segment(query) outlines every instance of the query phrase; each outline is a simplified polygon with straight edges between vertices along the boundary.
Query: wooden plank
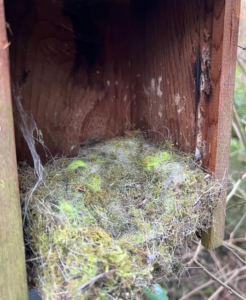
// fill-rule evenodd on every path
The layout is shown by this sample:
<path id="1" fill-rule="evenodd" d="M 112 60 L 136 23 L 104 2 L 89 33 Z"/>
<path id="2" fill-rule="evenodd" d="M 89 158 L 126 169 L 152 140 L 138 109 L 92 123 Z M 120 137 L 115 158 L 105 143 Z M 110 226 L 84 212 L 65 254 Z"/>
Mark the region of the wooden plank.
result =
<path id="1" fill-rule="evenodd" d="M 21 97 L 22 104 L 27 113 L 32 115 L 43 135 L 45 144 L 52 156 L 71 155 L 76 155 L 81 143 L 88 138 L 112 137 L 123 134 L 125 130 L 129 129 L 130 74 L 129 31 L 129 5 L 128 1 L 107 2 L 103 1 L 94 1 L 92 6 L 89 2 L 37 0 L 32 1 L 20 0 L 13 0 L 7 4 L 7 16 L 14 34 L 10 51 L 12 80 L 16 91 L 15 97 Z M 24 160 L 29 156 L 29 151 L 17 125 L 17 153 L 20 160 Z M 41 146 L 37 145 L 39 153 L 44 157 Z M 18 121 L 18 112 L 14 115 Z"/>
<path id="2" fill-rule="evenodd" d="M 186 1 L 172 0 L 156 0 L 152 1 L 144 0 L 133 0 L 132 19 L 132 45 L 132 57 L 131 82 L 133 89 L 131 96 L 132 104 L 132 123 L 135 127 L 152 132 L 151 136 L 155 138 L 168 138 L 183 151 L 194 153 L 196 141 L 195 134 L 196 102 L 196 67 L 198 54 L 199 38 L 199 17 L 200 1 L 194 0 Z"/>
<path id="3" fill-rule="evenodd" d="M 12 108 L 9 70 L 8 45 L 6 34 L 4 11 L 3 0 L 0 0 L 0 68 L 1 72 L 0 81 L 0 264 L 1 268 L 0 273 L 0 298 L 8 300 L 24 300 L 28 299 L 27 290 L 25 262 L 23 237 L 18 186 L 17 168 L 14 135 Z"/>
<path id="4" fill-rule="evenodd" d="M 238 32 L 239 24 L 240 0 L 215 0 L 214 3 L 213 11 L 207 11 L 208 15 L 212 13 L 213 18 L 211 38 L 211 57 L 209 74 L 211 87 L 209 95 L 205 96 L 206 99 L 201 102 L 199 114 L 201 124 L 203 121 L 202 138 L 203 153 L 203 162 L 204 166 L 216 174 L 217 178 L 221 179 L 226 183 L 228 172 L 230 144 L 232 116 L 234 87 L 237 45 Z M 213 221 L 214 225 L 208 234 L 204 233 L 202 235 L 203 245 L 210 250 L 221 245 L 224 238 L 225 208 L 226 204 L 226 192 L 224 192 L 221 198 L 221 202 L 214 212 Z M 209 34 L 210 28 L 205 26 L 201 31 L 204 37 L 205 30 Z M 205 7 L 211 7 L 211 1 L 206 1 L 209 5 Z M 204 48 L 206 43 L 202 42 Z M 206 92 L 203 89 L 202 93 Z"/>

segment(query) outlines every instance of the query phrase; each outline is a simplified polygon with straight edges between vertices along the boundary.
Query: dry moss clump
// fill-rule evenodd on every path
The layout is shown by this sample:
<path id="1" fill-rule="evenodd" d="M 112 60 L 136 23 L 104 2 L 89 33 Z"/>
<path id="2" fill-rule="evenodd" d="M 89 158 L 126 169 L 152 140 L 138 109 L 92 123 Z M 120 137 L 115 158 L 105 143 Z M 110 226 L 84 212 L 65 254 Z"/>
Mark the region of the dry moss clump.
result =
<path id="1" fill-rule="evenodd" d="M 133 135 L 127 138 L 105 141 L 92 146 L 83 147 L 78 157 L 74 159 L 61 158 L 48 163 L 44 168 L 44 182 L 31 194 L 35 179 L 33 168 L 25 166 L 20 167 L 20 182 L 23 207 L 28 203 L 26 220 L 24 229 L 27 241 L 32 251 L 30 259 L 34 265 L 35 281 L 44 299 L 142 299 L 143 288 L 154 283 L 162 282 L 170 275 L 179 272 L 182 265 L 178 259 L 188 248 L 190 242 L 198 229 L 207 230 L 211 227 L 211 214 L 218 201 L 220 184 L 201 170 L 189 156 L 179 153 L 168 143 L 161 145 L 148 144 L 140 135 Z"/>

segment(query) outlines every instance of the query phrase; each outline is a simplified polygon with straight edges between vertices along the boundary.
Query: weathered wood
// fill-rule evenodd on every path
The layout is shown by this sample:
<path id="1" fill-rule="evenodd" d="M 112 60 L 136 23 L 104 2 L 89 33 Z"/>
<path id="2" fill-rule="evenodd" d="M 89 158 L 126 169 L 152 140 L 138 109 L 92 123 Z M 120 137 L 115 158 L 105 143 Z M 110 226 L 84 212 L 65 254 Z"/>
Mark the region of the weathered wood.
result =
<path id="1" fill-rule="evenodd" d="M 131 83 L 133 87 L 131 116 L 133 126 L 152 132 L 151 136 L 155 138 L 167 138 L 174 142 L 178 147 L 187 152 L 194 152 L 196 139 L 195 134 L 196 102 L 196 67 L 198 56 L 200 17 L 198 13 L 200 5 L 200 1 L 194 0 L 189 1 L 165 0 L 156 0 L 152 1 L 144 0 L 133 0 L 132 19 L 132 56 Z"/>
<path id="2" fill-rule="evenodd" d="M 240 0 L 215 0 L 213 4 L 213 11 L 207 11 L 209 17 L 212 12 L 212 29 L 206 25 L 201 30 L 204 40 L 206 40 L 206 34 L 211 40 L 211 54 L 209 76 L 210 77 L 211 91 L 209 95 L 205 95 L 203 100 L 200 104 L 199 111 L 202 136 L 201 143 L 203 154 L 203 162 L 204 166 L 215 173 L 218 178 L 224 180 L 225 184 L 227 179 L 228 173 L 231 127 L 233 107 L 233 99 L 236 59 L 240 8 Z M 203 233 L 203 245 L 210 249 L 215 248 L 221 245 L 224 237 L 225 210 L 226 202 L 225 191 L 221 198 L 221 202 L 216 209 L 214 213 L 214 225 L 208 234 Z M 211 8 L 213 2 L 209 1 L 203 1 L 208 4 L 205 8 Z M 206 48 L 206 41 L 201 44 Z M 204 89 L 201 93 L 205 93 Z"/>
<path id="3" fill-rule="evenodd" d="M 132 103 L 132 124 L 144 130 L 155 131 L 157 137 L 161 135 L 172 140 L 180 148 L 187 152 L 193 152 L 196 148 L 200 151 L 204 167 L 214 173 L 220 179 L 226 182 L 228 174 L 230 136 L 231 128 L 234 78 L 236 57 L 238 22 L 240 1 L 223 0 L 189 1 L 146 1 L 133 1 L 133 55 L 131 84 L 133 84 Z M 220 204 L 214 213 L 214 228 L 207 234 L 203 232 L 203 244 L 210 249 L 222 245 L 224 231 L 225 211 L 224 205 Z M 225 197 L 224 193 L 221 198 L 223 203 Z"/>
<path id="4" fill-rule="evenodd" d="M 0 81 L 0 299 L 13 300 L 28 300 L 26 277 L 24 249 L 19 197 L 18 188 L 17 167 L 15 147 L 13 119 L 11 97 L 10 79 L 9 72 L 8 45 L 6 34 L 3 1 L 0 0 L 0 68 L 1 72 Z"/>
<path id="5" fill-rule="evenodd" d="M 43 135 L 45 145 L 53 155 L 72 155 L 76 154 L 81 143 L 88 138 L 112 137 L 116 135 L 122 135 L 129 126 L 130 77 L 129 38 L 129 7 L 121 1 L 116 2 L 94 1 L 93 7 L 89 1 L 61 1 L 39 0 L 30 1 L 22 0 L 13 0 L 7 6 L 7 18 L 11 24 L 14 35 L 11 48 L 11 73 L 16 97 L 20 96 L 24 109 L 32 115 Z M 19 159 L 26 159 L 30 153 L 17 125 L 17 153 Z M 43 154 L 40 146 L 39 153 Z M 17 111 L 15 115 L 18 121 Z"/>

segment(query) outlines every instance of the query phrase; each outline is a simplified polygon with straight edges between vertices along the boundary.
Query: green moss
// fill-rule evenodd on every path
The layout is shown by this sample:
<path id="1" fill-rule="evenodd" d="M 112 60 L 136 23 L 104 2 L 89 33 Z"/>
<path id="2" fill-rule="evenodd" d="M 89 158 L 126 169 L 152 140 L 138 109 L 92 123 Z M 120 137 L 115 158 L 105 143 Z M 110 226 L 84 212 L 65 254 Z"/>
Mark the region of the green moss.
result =
<path id="1" fill-rule="evenodd" d="M 92 173 L 89 179 L 89 182 L 87 183 L 88 187 L 92 189 L 92 190 L 96 192 L 101 190 L 101 179 L 99 175 L 95 173 L 93 175 Z"/>
<path id="2" fill-rule="evenodd" d="M 159 166 L 167 161 L 173 160 L 171 159 L 173 158 L 172 154 L 169 153 L 165 151 L 154 155 L 149 155 L 142 159 L 142 163 L 145 169 L 149 171 L 153 170 L 154 168 L 159 167 Z"/>
<path id="3" fill-rule="evenodd" d="M 77 161 L 72 161 L 74 162 L 70 163 L 68 167 L 71 169 L 74 169 L 72 170 L 79 168 L 86 168 L 87 166 L 87 165 L 84 161 L 80 160 L 75 160 Z"/>
<path id="4" fill-rule="evenodd" d="M 171 198 L 167 198 L 164 204 L 165 209 L 167 214 L 173 214 L 175 211 L 176 206 L 175 203 L 175 198 L 169 197 Z"/>
<path id="5" fill-rule="evenodd" d="M 70 203 L 66 201 L 66 202 L 61 203 L 60 207 L 63 212 L 65 213 L 68 218 L 69 219 L 73 218 L 77 218 L 78 216 L 78 209 L 75 207 Z"/>
<path id="6" fill-rule="evenodd" d="M 36 273 L 36 283 L 45 298 L 55 299 L 64 292 L 75 299 L 103 299 L 108 295 L 126 300 L 143 294 L 143 285 L 150 285 L 159 278 L 166 277 L 175 272 L 176 264 L 175 249 L 186 249 L 197 228 L 207 230 L 211 224 L 211 211 L 216 205 L 220 188 L 212 179 L 206 179 L 205 175 L 189 157 L 176 151 L 170 143 L 159 145 L 149 144 L 137 133 L 131 137 L 102 142 L 92 147 L 82 148 L 76 160 L 71 163 L 71 159 L 60 158 L 45 166 L 44 184 L 32 193 L 29 201 L 27 222 L 24 229 L 33 254 L 32 258 L 40 257 L 40 260 L 34 260 L 34 269 Z M 27 191 L 21 195 L 23 203 L 31 194 L 33 178 L 33 169 L 25 167 L 20 176 L 20 183 L 22 190 Z M 103 276 L 80 293 L 77 289 L 99 275 L 113 270 L 118 271 L 108 276 Z"/>

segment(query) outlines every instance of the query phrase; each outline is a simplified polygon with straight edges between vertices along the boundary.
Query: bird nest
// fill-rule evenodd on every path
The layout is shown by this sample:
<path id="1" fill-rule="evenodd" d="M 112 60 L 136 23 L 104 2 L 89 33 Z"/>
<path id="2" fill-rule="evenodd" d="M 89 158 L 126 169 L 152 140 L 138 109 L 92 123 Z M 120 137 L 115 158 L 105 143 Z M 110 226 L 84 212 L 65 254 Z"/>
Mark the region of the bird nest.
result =
<path id="1" fill-rule="evenodd" d="M 44 178 L 39 187 L 33 190 L 36 181 L 34 170 L 26 165 L 21 164 L 19 175 L 23 211 L 25 215 L 24 231 L 27 245 L 31 251 L 27 258 L 33 265 L 34 281 L 44 299 L 101 299 L 142 299 L 145 288 L 157 283 L 162 283 L 173 274 L 178 274 L 182 269 L 181 257 L 188 249 L 198 230 L 207 231 L 211 226 L 212 212 L 219 200 L 221 184 L 205 172 L 188 156 L 175 150 L 171 144 L 167 142 L 161 145 L 151 144 L 140 135 L 131 133 L 126 138 L 104 141 L 94 145 L 82 147 L 77 158 L 61 158 L 53 160 L 44 166 Z"/>

